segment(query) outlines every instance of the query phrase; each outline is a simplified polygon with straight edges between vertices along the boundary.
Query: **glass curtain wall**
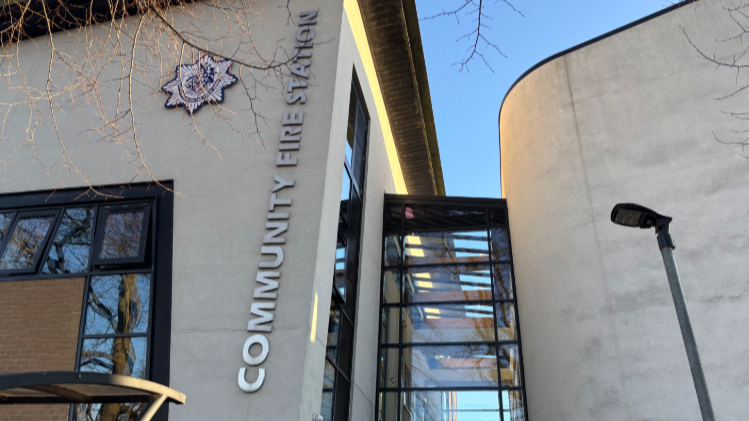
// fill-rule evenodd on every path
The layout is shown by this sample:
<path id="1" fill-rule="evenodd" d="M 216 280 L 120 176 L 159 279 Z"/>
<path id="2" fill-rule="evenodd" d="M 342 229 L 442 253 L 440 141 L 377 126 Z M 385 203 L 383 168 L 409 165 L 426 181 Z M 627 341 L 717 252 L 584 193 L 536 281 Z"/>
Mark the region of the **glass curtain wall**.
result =
<path id="1" fill-rule="evenodd" d="M 346 148 L 343 173 L 334 277 L 330 309 L 321 410 L 321 414 L 326 421 L 347 421 L 349 414 L 349 404 L 353 353 L 354 327 L 359 269 L 359 256 L 363 202 L 368 122 L 368 116 L 354 76 L 351 87 Z"/>
<path id="2" fill-rule="evenodd" d="M 525 421 L 526 417 L 520 341 L 506 205 L 505 200 L 436 198 L 386 195 L 383 250 L 377 421 Z"/>

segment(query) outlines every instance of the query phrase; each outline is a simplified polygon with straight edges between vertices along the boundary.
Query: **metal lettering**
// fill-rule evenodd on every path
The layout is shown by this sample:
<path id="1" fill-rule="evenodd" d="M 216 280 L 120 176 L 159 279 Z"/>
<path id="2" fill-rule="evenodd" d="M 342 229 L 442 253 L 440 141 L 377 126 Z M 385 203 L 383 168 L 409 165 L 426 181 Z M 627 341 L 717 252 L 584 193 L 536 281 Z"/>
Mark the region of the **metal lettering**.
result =
<path id="1" fill-rule="evenodd" d="M 288 220 L 290 216 L 291 215 L 287 212 L 269 212 L 268 215 L 267 219 L 272 220 Z"/>
<path id="2" fill-rule="evenodd" d="M 314 10 L 310 10 L 312 11 L 305 11 L 300 13 L 300 19 L 298 23 L 299 26 L 306 25 L 314 25 L 317 23 L 315 18 L 317 17 L 318 11 Z"/>
<path id="3" fill-rule="evenodd" d="M 279 235 L 287 231 L 288 227 L 288 223 L 284 222 L 267 222 L 266 225 L 266 229 L 273 229 L 275 230 L 263 236 L 263 244 L 286 244 L 286 238 L 280 237 L 276 237 Z"/>
<path id="4" fill-rule="evenodd" d="M 269 206 L 269 211 L 272 211 L 271 212 L 275 210 L 275 206 L 291 206 L 292 202 L 292 199 L 278 199 L 276 193 L 272 193 L 271 196 Z"/>
<path id="5" fill-rule="evenodd" d="M 309 78 L 310 74 L 306 71 L 306 67 L 310 66 L 310 61 L 301 62 L 301 61 L 297 64 L 293 65 L 290 67 L 291 73 L 304 78 Z"/>
<path id="6" fill-rule="evenodd" d="M 291 153 L 289 152 L 279 152 L 277 156 L 276 166 L 296 166 L 298 162 L 296 159 L 292 159 L 291 157 Z"/>
<path id="7" fill-rule="evenodd" d="M 238 384 L 241 390 L 245 392 L 251 393 L 257 391 L 262 385 L 264 381 L 265 375 L 265 370 L 260 367 L 257 380 L 252 383 L 248 383 L 245 379 L 246 372 L 246 368 L 241 368 L 239 371 L 238 380 Z"/>
<path id="8" fill-rule="evenodd" d="M 283 144 L 279 146 L 279 150 L 283 151 L 292 150 L 299 150 L 300 146 L 298 142 L 294 143 L 289 143 Z"/>
<path id="9" fill-rule="evenodd" d="M 307 100 L 307 99 L 306 95 L 304 91 L 300 91 L 293 94 L 290 93 L 286 95 L 286 102 L 289 104 L 293 104 L 297 102 L 301 102 L 301 104 L 305 104 Z"/>
<path id="10" fill-rule="evenodd" d="M 277 246 L 269 247 L 264 245 L 261 249 L 261 254 L 266 255 L 272 254 L 276 256 L 276 260 L 272 261 L 261 260 L 258 267 L 266 269 L 268 268 L 273 269 L 280 267 L 283 261 L 284 256 L 282 248 Z"/>
<path id="11" fill-rule="evenodd" d="M 304 27 L 300 27 L 296 34 L 296 37 L 297 41 L 301 42 L 305 42 L 310 41 L 315 38 L 315 29 L 309 26 L 302 26 Z M 302 36 L 306 32 L 306 36 Z"/>
<path id="12" fill-rule="evenodd" d="M 294 78 L 289 78 L 289 82 L 287 86 L 287 92 L 292 94 L 293 90 L 293 89 L 300 88 L 305 88 L 309 85 L 306 81 L 300 81 Z"/>
<path id="13" fill-rule="evenodd" d="M 304 112 L 300 111 L 299 113 L 293 113 L 285 112 L 283 116 L 282 124 L 285 126 L 292 125 L 302 125 L 304 120 Z"/>
<path id="14" fill-rule="evenodd" d="M 302 127 L 283 127 L 281 133 L 280 140 L 281 142 L 294 141 L 298 141 L 302 140 L 300 135 L 302 131 Z"/>
<path id="15" fill-rule="evenodd" d="M 279 285 L 278 281 L 274 281 L 268 278 L 280 278 L 280 272 L 276 271 L 274 272 L 265 271 L 257 273 L 256 281 L 264 285 L 255 288 L 253 295 L 254 298 L 269 299 L 277 299 L 277 292 L 269 292 L 277 290 Z"/>
<path id="16" fill-rule="evenodd" d="M 269 350 L 269 346 L 268 339 L 264 335 L 260 334 L 256 334 L 249 337 L 246 341 L 243 348 L 243 355 L 244 361 L 248 364 L 252 366 L 256 366 L 264 362 L 268 355 Z M 253 344 L 257 344 L 261 346 L 261 353 L 256 357 L 251 355 L 250 349 Z"/>
<path id="17" fill-rule="evenodd" d="M 296 184 L 294 180 L 287 180 L 277 175 L 274 175 L 274 180 L 277 183 L 272 190 L 274 193 L 286 187 L 292 187 Z M 289 202 L 290 206 L 291 202 Z M 268 210 L 272 210 L 274 209 L 270 209 Z"/>
<path id="18" fill-rule="evenodd" d="M 274 314 L 264 310 L 275 310 L 276 302 L 261 302 L 257 303 L 252 303 L 251 308 L 251 314 L 258 316 L 248 322 L 247 330 L 249 331 L 272 332 L 272 325 L 264 326 L 258 326 L 258 325 L 272 322 L 274 318 Z"/>

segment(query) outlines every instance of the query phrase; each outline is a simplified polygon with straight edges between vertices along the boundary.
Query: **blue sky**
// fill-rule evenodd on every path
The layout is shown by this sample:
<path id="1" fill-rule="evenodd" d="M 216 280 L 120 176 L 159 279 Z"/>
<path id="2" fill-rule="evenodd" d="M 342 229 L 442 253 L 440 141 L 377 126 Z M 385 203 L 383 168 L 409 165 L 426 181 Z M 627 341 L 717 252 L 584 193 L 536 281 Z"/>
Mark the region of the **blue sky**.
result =
<path id="1" fill-rule="evenodd" d="M 453 17 L 443 17 L 419 22 L 424 48 L 447 194 L 451 196 L 501 197 L 497 117 L 502 99 L 513 82 L 529 68 L 549 56 L 655 12 L 671 4 L 668 0 L 629 0 L 620 2 L 593 0 L 536 1 L 530 0 L 511 0 L 512 4 L 524 14 L 523 18 L 504 3 L 484 0 L 493 21 L 486 22 L 491 28 L 485 35 L 500 48 L 507 58 L 483 46 L 488 61 L 494 72 L 478 61 L 473 61 L 468 71 L 459 72 L 460 67 L 451 65 L 465 58 L 468 42 L 455 40 L 473 29 L 475 15 L 461 15 L 459 25 Z M 420 19 L 454 9 L 464 0 L 416 0 Z"/>

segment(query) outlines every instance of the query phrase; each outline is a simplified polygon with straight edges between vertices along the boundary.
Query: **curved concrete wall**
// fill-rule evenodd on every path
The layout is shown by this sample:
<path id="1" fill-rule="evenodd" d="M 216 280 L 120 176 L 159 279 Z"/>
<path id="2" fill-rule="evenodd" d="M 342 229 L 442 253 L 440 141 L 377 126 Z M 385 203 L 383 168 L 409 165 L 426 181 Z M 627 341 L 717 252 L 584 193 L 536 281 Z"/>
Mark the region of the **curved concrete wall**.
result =
<path id="1" fill-rule="evenodd" d="M 637 202 L 674 217 L 671 229 L 677 245 L 676 257 L 717 420 L 745 419 L 749 411 L 749 293 L 749 162 L 738 149 L 717 143 L 712 133 L 727 137 L 731 130 L 747 129 L 720 110 L 742 110 L 742 96 L 718 102 L 714 98 L 735 90 L 735 73 L 722 72 L 698 56 L 680 27 L 703 49 L 724 58 L 736 52 L 737 44 L 714 42 L 735 34 L 735 26 L 717 0 L 706 0 L 666 13 L 548 62 L 522 79 L 509 93 L 500 113 L 502 180 L 509 205 L 530 420 L 696 420 L 701 419 L 675 312 L 654 232 L 614 226 L 609 220 L 612 207 L 619 202 Z"/>

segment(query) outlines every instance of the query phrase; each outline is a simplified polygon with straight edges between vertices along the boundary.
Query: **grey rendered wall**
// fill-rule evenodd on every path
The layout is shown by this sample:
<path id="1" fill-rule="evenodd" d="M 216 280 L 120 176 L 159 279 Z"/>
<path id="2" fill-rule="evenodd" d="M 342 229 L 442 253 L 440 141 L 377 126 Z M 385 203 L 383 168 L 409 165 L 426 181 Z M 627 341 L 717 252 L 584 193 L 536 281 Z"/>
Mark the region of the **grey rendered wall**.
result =
<path id="1" fill-rule="evenodd" d="M 351 65 L 342 72 L 338 63 L 343 5 L 341 0 L 291 2 L 291 12 L 295 19 L 301 10 L 319 10 L 311 79 L 306 106 L 285 104 L 283 89 L 269 81 L 270 89 L 257 89 L 260 102 L 255 103 L 269 119 L 261 128 L 266 145 L 240 137 L 229 125 L 211 119 L 209 110 L 198 111 L 195 119 L 211 143 L 221 151 L 221 158 L 195 136 L 193 124 L 183 109 L 164 109 L 165 95 L 142 88 L 139 94 L 149 95 L 138 112 L 140 146 L 156 179 L 173 179 L 179 194 L 175 202 L 174 229 L 173 292 L 170 386 L 188 395 L 186 406 L 170 408 L 170 420 L 308 420 L 319 411 L 329 303 L 332 280 Z M 241 347 L 249 335 L 246 329 L 250 310 L 274 175 L 297 181 L 295 186 L 278 192 L 279 198 L 293 198 L 272 333 L 267 334 L 271 353 L 261 366 L 267 373 L 261 390 L 252 394 L 242 392 L 237 385 L 238 369 L 248 367 L 247 381 L 255 380 L 258 369 L 244 364 Z M 82 186 L 86 183 L 63 165 L 54 165 L 62 152 L 47 113 L 35 134 L 35 149 L 27 142 L 9 159 L 27 127 L 29 116 L 22 106 L 5 116 L 4 141 L 0 147 L 0 159 L 9 161 L 0 179 L 0 193 Z M 67 114 L 58 116 L 61 135 L 78 168 L 100 185 L 147 181 L 150 177 L 134 169 L 121 145 L 97 142 L 98 134 L 83 129 L 100 125 L 93 107 L 67 108 Z M 259 51 L 274 51 L 277 40 L 291 53 L 297 26 L 286 19 L 286 1 L 264 1 L 264 18 L 250 22 Z M 302 148 L 297 154 L 298 167 L 275 167 L 283 111 L 305 111 Z M 32 84 L 43 87 L 48 70 L 49 46 L 45 37 L 20 43 L 20 62 Z M 241 84 L 227 89 L 223 106 L 238 113 L 228 117 L 231 125 L 252 132 L 252 120 Z M 379 187 L 368 194 L 367 220 L 382 224 L 379 210 L 387 181 L 386 170 L 370 163 L 370 183 Z M 57 47 L 71 54 L 79 54 L 84 48 L 75 31 L 54 35 Z M 366 227 L 365 240 L 375 239 L 363 249 L 366 256 L 381 242 L 379 227 Z M 370 145 L 374 163 L 380 162 L 385 146 L 378 146 L 377 130 L 372 130 Z M 166 63 L 163 73 L 154 75 L 164 82 L 172 78 L 174 63 Z M 199 17 L 216 11 L 199 3 L 192 6 Z M 0 90 L 1 103 L 16 102 L 11 91 Z M 93 37 L 103 37 L 107 27 L 94 28 Z M 372 264 L 364 262 L 363 268 L 369 280 Z M 232 40 L 224 40 L 225 51 L 232 52 Z M 106 76 L 116 81 L 119 66 Z M 108 90 L 103 95 L 115 95 L 117 90 Z M 317 326 L 310 323 L 317 312 Z"/>
<path id="2" fill-rule="evenodd" d="M 718 1 L 706 0 L 683 7 L 547 63 L 528 75 L 509 93 L 499 116 L 504 194 L 508 200 L 527 387 L 530 420 L 697 420 L 701 418 L 655 235 L 650 232 L 615 226 L 609 220 L 611 209 L 617 202 L 637 202 L 674 218 L 671 230 L 676 242 L 676 256 L 717 420 L 744 420 L 749 412 L 749 338 L 745 332 L 749 321 L 749 219 L 746 211 L 749 200 L 749 164 L 738 149 L 717 143 L 712 132 L 724 137 L 747 127 L 722 114 L 721 110 L 742 111 L 742 96 L 719 102 L 714 99 L 735 90 L 735 73 L 720 71 L 697 55 L 681 28 L 705 51 L 724 59 L 737 50 L 714 40 L 736 35 L 735 27 Z"/>

